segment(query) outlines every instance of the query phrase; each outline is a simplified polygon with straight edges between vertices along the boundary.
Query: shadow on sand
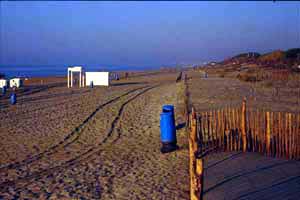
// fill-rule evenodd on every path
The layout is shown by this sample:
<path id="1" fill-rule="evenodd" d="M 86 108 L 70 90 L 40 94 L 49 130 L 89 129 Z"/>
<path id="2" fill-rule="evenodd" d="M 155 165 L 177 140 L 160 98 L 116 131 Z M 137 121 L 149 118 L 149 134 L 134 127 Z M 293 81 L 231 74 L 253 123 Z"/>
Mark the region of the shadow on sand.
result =
<path id="1" fill-rule="evenodd" d="M 132 85 L 145 84 L 148 82 L 123 82 L 121 83 L 112 83 L 111 86 L 117 86 Z"/>
<path id="2" fill-rule="evenodd" d="M 186 125 L 186 123 L 184 121 L 183 123 L 179 123 L 176 127 L 176 130 L 179 130 L 185 127 Z"/>
<path id="3" fill-rule="evenodd" d="M 243 158 L 244 153 L 240 152 L 228 156 L 206 167 L 205 166 L 205 171 L 216 167 L 219 168 L 223 168 L 228 170 L 232 170 L 233 173 L 227 176 L 223 176 L 211 186 L 204 190 L 204 195 L 210 193 L 219 192 L 223 191 L 222 186 L 228 183 L 232 185 L 235 181 L 237 185 L 240 184 L 242 188 L 244 179 L 239 178 L 246 178 L 245 181 L 252 177 L 260 177 L 257 183 L 252 180 L 251 185 L 251 189 L 246 189 L 246 191 L 235 194 L 238 195 L 231 198 L 234 199 L 260 199 L 259 197 L 260 195 L 269 194 L 275 191 L 279 194 L 293 194 L 296 192 L 298 195 L 300 192 L 300 176 L 296 174 L 296 171 L 294 176 L 287 176 L 282 179 L 278 178 L 277 180 L 270 179 L 270 174 L 275 173 L 274 168 L 287 168 L 289 164 L 294 164 L 298 161 L 286 160 L 281 160 L 275 163 L 269 163 L 268 160 L 259 164 L 264 164 L 261 166 L 253 165 L 251 168 L 243 170 L 238 170 L 238 172 L 234 173 L 235 170 L 239 168 L 239 164 L 236 165 L 236 167 L 227 165 L 228 161 L 237 160 L 239 161 L 234 163 L 244 162 L 247 161 Z M 232 193 L 238 192 L 233 187 L 232 189 Z M 260 181 L 265 179 L 265 183 Z M 295 170 L 292 167 L 291 170 Z M 226 163 L 223 162 L 227 161 Z M 273 175 L 276 176 L 276 174 Z"/>

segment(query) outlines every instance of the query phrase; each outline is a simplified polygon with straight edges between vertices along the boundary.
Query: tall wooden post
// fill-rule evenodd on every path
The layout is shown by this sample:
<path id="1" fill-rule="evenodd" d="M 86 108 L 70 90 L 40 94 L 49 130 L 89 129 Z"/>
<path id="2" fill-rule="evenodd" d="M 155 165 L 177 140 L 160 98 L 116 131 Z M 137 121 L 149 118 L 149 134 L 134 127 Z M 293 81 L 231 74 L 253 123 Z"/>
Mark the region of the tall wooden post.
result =
<path id="1" fill-rule="evenodd" d="M 246 152 L 247 150 L 247 142 L 246 133 L 247 129 L 246 124 L 246 98 L 244 97 L 242 105 L 242 110 L 241 125 L 242 138 L 243 144 L 243 151 Z"/>
<path id="2" fill-rule="evenodd" d="M 203 198 L 203 173 L 204 163 L 202 158 L 197 158 L 196 161 L 196 191 L 195 191 L 197 198 L 197 200 L 202 200 Z"/>
<path id="3" fill-rule="evenodd" d="M 268 155 L 272 154 L 270 152 L 271 132 L 270 117 L 270 112 L 266 112 L 266 151 L 267 155 Z"/>
<path id="4" fill-rule="evenodd" d="M 190 163 L 190 167 L 189 165 L 190 171 L 190 196 L 191 200 L 198 200 L 197 196 L 196 195 L 196 179 L 195 168 L 196 162 L 195 153 L 197 149 L 197 143 L 196 139 L 197 135 L 196 128 L 196 121 L 194 118 L 194 111 L 192 108 L 191 121 L 191 128 L 189 140 L 189 145 Z"/>
<path id="5" fill-rule="evenodd" d="M 197 127 L 197 123 L 196 114 L 193 109 L 191 116 L 191 128 L 189 142 L 190 162 L 190 199 L 193 200 L 202 200 L 203 186 L 203 159 L 201 158 L 197 159 L 195 156 L 196 151 L 197 152 L 198 148 Z"/>

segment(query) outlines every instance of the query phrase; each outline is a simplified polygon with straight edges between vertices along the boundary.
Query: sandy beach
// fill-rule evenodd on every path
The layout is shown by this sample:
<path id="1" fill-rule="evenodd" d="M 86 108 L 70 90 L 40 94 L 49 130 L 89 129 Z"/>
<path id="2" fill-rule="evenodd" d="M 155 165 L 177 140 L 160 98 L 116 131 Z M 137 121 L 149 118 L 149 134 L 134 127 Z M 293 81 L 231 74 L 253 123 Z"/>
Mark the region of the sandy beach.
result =
<path id="1" fill-rule="evenodd" d="M 35 80 L 18 91 L 18 102 L 15 106 L 9 105 L 8 98 L 1 98 L 1 108 L 0 115 L 4 122 L 0 126 L 1 133 L 0 148 L 0 198 L 5 199 L 136 199 L 190 199 L 188 135 L 185 125 L 184 108 L 185 85 L 183 81 L 176 83 L 177 73 L 144 73 L 114 82 L 108 87 L 82 88 L 67 88 L 64 78 L 47 79 L 41 85 L 39 79 Z M 204 158 L 204 199 L 261 199 L 271 191 L 273 195 L 267 196 L 277 199 L 285 195 L 294 200 L 299 193 L 299 162 L 267 157 L 256 153 L 226 152 L 211 153 Z M 250 86 L 237 80 L 214 77 L 203 79 L 200 72 L 187 71 L 190 103 L 198 112 L 229 105 L 238 105 L 241 101 L 242 96 L 252 97 Z M 161 144 L 160 139 L 159 114 L 163 104 L 174 104 L 177 129 L 178 150 L 167 154 L 162 154 L 160 150 Z M 258 92 L 256 97 L 262 101 L 251 101 L 251 106 L 262 106 L 273 97 L 265 96 Z M 273 109 L 293 109 L 294 103 L 288 104 L 279 101 L 273 104 Z M 235 184 L 241 186 L 232 188 Z"/>
<path id="2" fill-rule="evenodd" d="M 160 153 L 160 145 L 159 115 L 162 104 L 171 104 L 175 105 L 178 124 L 183 122 L 181 110 L 183 88 L 182 83 L 175 83 L 177 72 L 160 76 L 155 75 L 139 76 L 125 80 L 114 82 L 110 87 L 80 88 L 68 89 L 62 84 L 28 95 L 20 95 L 17 105 L 4 107 L 1 111 L 1 118 L 5 119 L 1 126 L 1 145 L 1 165 L 0 169 L 1 185 L 1 195 L 5 198 L 33 198 L 68 199 L 73 198 L 96 199 L 146 199 L 188 199 L 188 171 L 187 152 L 184 129 L 177 131 L 179 145 L 182 149 L 173 153 L 164 155 Z M 1 105 L 6 105 L 3 99 Z"/>
<path id="3" fill-rule="evenodd" d="M 192 200 L 300 200 L 300 2 L 274 2 L 212 2 L 208 1 L 152 2 L 128 1 L 123 2 L 47 1 L 0 1 L 0 8 L 0 200 Z"/>

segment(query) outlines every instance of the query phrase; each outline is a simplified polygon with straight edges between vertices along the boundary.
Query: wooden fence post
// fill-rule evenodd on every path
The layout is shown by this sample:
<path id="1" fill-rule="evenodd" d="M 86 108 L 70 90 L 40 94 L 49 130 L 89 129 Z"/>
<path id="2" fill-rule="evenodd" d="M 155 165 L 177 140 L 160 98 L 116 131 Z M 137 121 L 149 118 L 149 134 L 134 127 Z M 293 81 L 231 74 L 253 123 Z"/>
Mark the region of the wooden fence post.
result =
<path id="1" fill-rule="evenodd" d="M 289 123 L 288 128 L 288 159 L 292 159 L 292 147 L 293 149 L 292 140 L 292 114 L 290 113 L 288 113 L 288 125 Z"/>
<path id="2" fill-rule="evenodd" d="M 191 129 L 189 139 L 189 145 L 190 163 L 190 196 L 191 200 L 198 200 L 196 194 L 196 181 L 195 168 L 196 162 L 195 153 L 197 150 L 197 142 L 196 138 L 197 136 L 196 123 L 196 119 L 194 119 L 194 109 L 192 109 L 191 119 Z"/>
<path id="3" fill-rule="evenodd" d="M 221 135 L 222 131 L 221 122 L 221 117 L 220 110 L 217 110 L 218 124 L 217 132 L 218 136 L 217 135 L 218 140 L 217 138 L 218 142 L 218 148 L 221 148 L 222 146 Z"/>
<path id="4" fill-rule="evenodd" d="M 272 154 L 270 152 L 270 148 L 271 132 L 270 117 L 270 112 L 266 112 L 266 117 L 265 115 L 266 119 L 266 151 L 267 155 L 268 155 Z"/>
<path id="5" fill-rule="evenodd" d="M 190 163 L 190 199 L 193 200 L 202 200 L 203 186 L 203 160 L 202 158 L 196 159 L 195 154 L 198 150 L 197 126 L 197 118 L 196 114 L 193 108 L 191 116 L 191 128 L 189 140 Z"/>
<path id="6" fill-rule="evenodd" d="M 244 98 L 243 101 L 242 106 L 242 110 L 241 125 L 242 138 L 243 144 L 243 151 L 246 152 L 247 150 L 247 140 L 246 133 L 247 129 L 246 122 L 246 98 Z"/>
<path id="7" fill-rule="evenodd" d="M 191 136 L 189 139 L 189 146 L 190 162 L 189 166 L 190 176 L 190 199 L 193 200 L 197 200 L 197 198 L 195 192 L 196 187 L 195 180 L 195 172 L 194 174 L 195 168 L 195 157 L 193 147 L 193 142 Z"/>
<path id="8" fill-rule="evenodd" d="M 300 136 L 299 138 L 300 132 L 300 116 L 298 113 L 297 116 L 296 130 L 295 135 L 296 133 L 296 159 L 300 159 Z"/>
<path id="9" fill-rule="evenodd" d="M 282 121 L 281 112 L 279 112 L 278 115 L 278 129 L 279 143 L 279 147 L 278 149 L 279 153 L 279 157 L 282 157 L 283 155 L 283 142 L 282 127 Z"/>
<path id="10" fill-rule="evenodd" d="M 289 153 L 288 148 L 289 148 L 288 145 L 288 134 L 289 136 L 288 132 L 285 131 L 288 131 L 289 124 L 288 117 L 289 114 L 287 113 L 285 113 L 285 130 L 283 132 L 285 135 L 285 155 L 287 159 L 288 157 L 288 151 Z"/>
<path id="11" fill-rule="evenodd" d="M 191 135 L 190 136 L 192 143 L 193 150 L 194 152 L 197 151 L 198 147 L 197 132 L 197 124 L 195 114 L 193 111 L 191 118 L 191 133 L 190 131 Z"/>
<path id="12" fill-rule="evenodd" d="M 196 161 L 196 195 L 198 199 L 196 200 L 202 200 L 203 198 L 203 173 L 204 163 L 202 158 L 197 158 Z"/>
<path id="13" fill-rule="evenodd" d="M 297 126 L 296 133 L 297 143 L 296 148 L 297 146 L 297 152 L 296 159 L 300 159 L 300 114 L 297 114 Z"/>

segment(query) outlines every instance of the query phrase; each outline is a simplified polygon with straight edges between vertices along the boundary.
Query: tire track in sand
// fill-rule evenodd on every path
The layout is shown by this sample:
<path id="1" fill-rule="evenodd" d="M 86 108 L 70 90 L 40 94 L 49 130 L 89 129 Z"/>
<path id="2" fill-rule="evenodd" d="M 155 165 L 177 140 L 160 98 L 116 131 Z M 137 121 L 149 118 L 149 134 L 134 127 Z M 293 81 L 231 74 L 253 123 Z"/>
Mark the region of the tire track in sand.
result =
<path id="1" fill-rule="evenodd" d="M 54 145 L 42 152 L 26 159 L 24 160 L 13 163 L 3 166 L 0 167 L 0 173 L 6 170 L 12 169 L 16 169 L 22 167 L 22 166 L 30 164 L 40 159 L 44 156 L 46 155 L 48 156 L 54 153 L 59 148 L 64 148 L 75 142 L 80 136 L 82 132 L 82 129 L 96 114 L 98 112 L 105 107 L 111 104 L 116 102 L 122 98 L 139 90 L 146 88 L 148 86 L 143 86 L 145 87 L 140 87 L 129 91 L 106 102 L 106 103 L 99 105 L 88 117 L 60 142 Z"/>
<path id="2" fill-rule="evenodd" d="M 116 125 L 120 119 L 121 116 L 126 105 L 138 97 L 142 95 L 148 91 L 159 86 L 160 85 L 154 85 L 156 86 L 144 87 L 139 89 L 144 89 L 142 91 L 130 98 L 125 102 L 122 104 L 118 111 L 118 113 L 111 124 L 111 126 L 106 136 L 101 142 L 96 145 L 95 145 L 83 153 L 79 155 L 74 158 L 67 161 L 57 166 L 48 168 L 40 171 L 34 172 L 31 174 L 21 177 L 16 178 L 18 179 L 12 180 L 11 180 L 0 183 L 0 191 L 4 191 L 8 189 L 8 187 L 13 187 L 17 189 L 18 190 L 25 187 L 21 185 L 23 184 L 27 185 L 30 184 L 32 179 L 36 180 L 42 177 L 47 175 L 52 174 L 58 170 L 62 170 L 67 169 L 79 163 L 88 161 L 94 155 L 102 150 L 100 146 L 107 142 L 110 137 L 111 137 Z M 94 113 L 93 113 L 90 118 L 96 114 Z"/>

